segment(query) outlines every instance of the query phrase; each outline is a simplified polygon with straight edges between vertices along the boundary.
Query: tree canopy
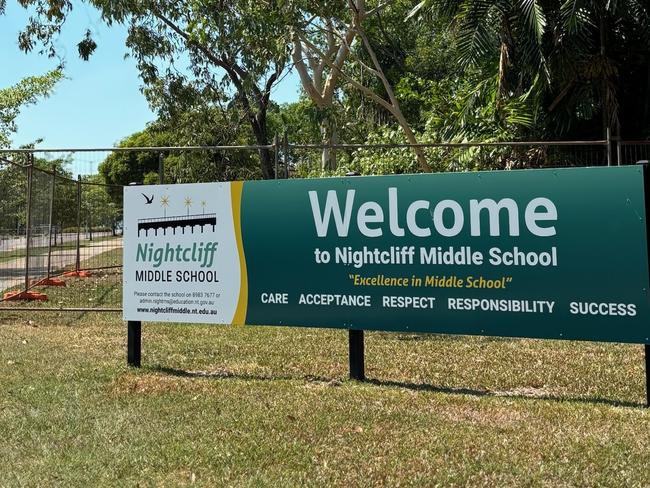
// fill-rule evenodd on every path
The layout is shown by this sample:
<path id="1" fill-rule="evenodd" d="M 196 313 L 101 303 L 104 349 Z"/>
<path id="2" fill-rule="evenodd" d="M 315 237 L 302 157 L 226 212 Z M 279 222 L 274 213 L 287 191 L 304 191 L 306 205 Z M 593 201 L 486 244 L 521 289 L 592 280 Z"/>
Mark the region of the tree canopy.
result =
<path id="1" fill-rule="evenodd" d="M 647 0 L 598 1 L 594 0 L 329 0 L 322 2 L 287 0 L 276 2 L 183 0 L 179 2 L 86 0 L 100 11 L 106 24 L 126 24 L 129 30 L 126 48 L 137 61 L 145 93 L 159 120 L 123 141 L 122 145 L 161 144 L 175 145 L 270 144 L 275 133 L 286 131 L 291 142 L 325 143 L 325 151 L 288 155 L 291 162 L 302 163 L 301 174 L 332 174 L 354 169 L 368 172 L 438 170 L 451 168 L 446 156 L 431 151 L 412 155 L 403 150 L 330 152 L 328 143 L 438 142 L 581 139 L 604 139 L 607 133 L 626 139 L 646 139 L 650 128 L 650 14 Z M 168 154 L 166 176 L 170 181 L 274 177 L 273 154 L 264 148 L 258 154 L 220 153 Z M 55 54 L 55 39 L 73 5 L 71 1 L 21 0 L 34 13 L 18 39 L 23 49 Z M 108 182 L 155 181 L 158 155 L 137 156 L 114 154 L 103 165 L 102 173 Z M 280 106 L 271 103 L 272 89 L 289 70 L 297 71 L 303 95 L 297 103 Z M 97 45 L 89 32 L 79 32 L 78 53 L 88 59 Z"/>

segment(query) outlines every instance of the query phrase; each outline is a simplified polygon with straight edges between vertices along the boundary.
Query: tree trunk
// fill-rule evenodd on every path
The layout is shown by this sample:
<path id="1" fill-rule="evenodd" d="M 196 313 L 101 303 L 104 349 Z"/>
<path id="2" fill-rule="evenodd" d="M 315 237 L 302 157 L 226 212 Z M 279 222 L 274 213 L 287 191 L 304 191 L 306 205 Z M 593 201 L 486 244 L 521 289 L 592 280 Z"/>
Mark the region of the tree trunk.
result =
<path id="1" fill-rule="evenodd" d="M 322 144 L 327 146 L 336 145 L 338 141 L 336 123 L 330 116 L 324 116 L 320 122 L 320 131 Z M 337 159 L 336 148 L 325 147 L 322 151 L 321 158 L 321 169 L 324 171 L 334 171 L 337 167 Z"/>
<path id="2" fill-rule="evenodd" d="M 416 145 L 418 142 L 403 114 L 398 105 L 393 112 L 393 116 L 395 117 L 402 129 L 409 144 L 413 145 L 411 148 L 415 154 L 420 169 L 424 172 L 431 172 L 431 169 L 427 161 L 422 147 Z"/>
<path id="3" fill-rule="evenodd" d="M 274 160 L 271 153 L 270 149 L 260 149 L 259 152 L 261 167 L 264 180 L 265 179 L 275 179 Z M 259 145 L 263 143 L 258 142 Z"/>
<path id="4" fill-rule="evenodd" d="M 389 110 L 402 128 L 406 138 L 416 156 L 418 164 L 423 172 L 431 172 L 431 168 L 427 162 L 422 147 L 415 146 L 418 142 L 411 128 L 402 111 L 398 100 L 395 94 L 367 37 L 362 30 L 359 34 L 376 70 L 376 75 L 381 81 L 387 93 L 390 103 L 377 96 L 383 106 Z"/>
<path id="5" fill-rule="evenodd" d="M 263 114 L 261 109 L 257 116 L 249 115 L 249 120 L 257 145 L 264 146 L 269 144 L 267 135 L 266 118 L 265 109 Z M 260 159 L 260 166 L 262 173 L 263 179 L 275 179 L 274 157 L 269 149 L 259 149 L 258 152 Z"/>

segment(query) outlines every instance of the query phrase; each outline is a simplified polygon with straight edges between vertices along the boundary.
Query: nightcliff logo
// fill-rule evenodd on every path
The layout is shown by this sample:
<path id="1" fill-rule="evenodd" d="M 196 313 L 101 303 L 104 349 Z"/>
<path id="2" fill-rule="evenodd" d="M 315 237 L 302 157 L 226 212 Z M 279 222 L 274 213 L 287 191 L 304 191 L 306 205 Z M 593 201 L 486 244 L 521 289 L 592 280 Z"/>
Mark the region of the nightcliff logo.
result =
<path id="1" fill-rule="evenodd" d="M 160 237 L 190 234 L 214 234 L 216 230 L 216 214 L 205 212 L 206 202 L 201 201 L 202 213 L 191 213 L 192 199 L 186 196 L 183 203 L 186 208 L 185 214 L 166 215 L 171 199 L 167 196 L 162 196 L 159 200 L 162 210 L 162 217 L 138 219 L 138 237 L 150 241 L 137 244 L 135 263 L 146 263 L 151 265 L 155 270 L 136 270 L 136 281 L 169 282 L 218 282 L 216 271 L 209 269 L 215 267 L 218 243 L 207 236 L 205 240 L 193 240 L 188 244 L 159 243 Z M 155 194 L 148 197 L 143 194 L 146 199 L 145 205 L 150 205 L 157 200 Z M 203 270 L 192 270 L 184 269 L 188 266 L 197 266 Z M 168 269 L 168 265 L 180 267 L 180 269 Z"/>
<path id="2" fill-rule="evenodd" d="M 204 211 L 200 214 L 190 214 L 190 209 L 193 202 L 189 196 L 184 199 L 184 205 L 187 210 L 185 215 L 166 216 L 170 201 L 168 196 L 164 196 L 160 198 L 160 204 L 163 209 L 163 216 L 159 217 L 142 219 L 138 219 L 138 236 L 150 237 L 151 234 L 156 237 L 161 233 L 165 237 L 170 230 L 173 236 L 178 232 L 184 234 L 187 232 L 193 234 L 199 232 L 202 234 L 207 230 L 216 231 L 216 214 L 205 213 L 206 202 L 202 200 L 201 205 Z M 155 198 L 153 194 L 152 196 L 147 198 L 147 205 L 151 204 Z"/>

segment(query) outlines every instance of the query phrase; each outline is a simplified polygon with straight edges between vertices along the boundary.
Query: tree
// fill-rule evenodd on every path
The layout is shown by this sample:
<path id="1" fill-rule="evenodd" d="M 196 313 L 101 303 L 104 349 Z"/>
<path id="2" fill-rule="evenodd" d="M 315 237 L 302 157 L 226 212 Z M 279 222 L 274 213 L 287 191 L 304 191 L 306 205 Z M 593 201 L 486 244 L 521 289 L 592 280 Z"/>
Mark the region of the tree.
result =
<path id="1" fill-rule="evenodd" d="M 82 181 L 81 216 L 82 225 L 87 229 L 89 240 L 93 240 L 93 229 L 111 229 L 113 235 L 116 235 L 117 226 L 122 219 L 122 205 L 118 205 L 111 197 L 108 192 L 108 188 L 104 185 L 99 175 L 86 176 Z"/>
<path id="2" fill-rule="evenodd" d="M 23 79 L 17 84 L 8 88 L 0 89 L 0 147 L 7 147 L 10 143 L 10 137 L 16 130 L 16 120 L 22 108 L 35 103 L 41 98 L 47 97 L 51 93 L 55 86 L 63 77 L 62 69 L 58 69 L 41 76 L 34 76 Z M 0 7 L 0 13 L 3 11 Z"/>
<path id="3" fill-rule="evenodd" d="M 521 113 L 532 120 L 536 116 L 542 117 L 543 136 L 568 135 L 594 137 L 603 136 L 607 129 L 616 130 L 622 125 L 626 125 L 633 137 L 647 129 L 650 112 L 647 89 L 650 83 L 648 77 L 650 42 L 647 35 L 650 19 L 647 1 L 625 0 L 610 2 L 591 0 L 542 1 L 538 0 L 424 0 L 412 11 L 413 15 L 429 10 L 441 11 L 448 17 L 463 65 L 479 69 L 484 79 L 479 83 L 494 93 L 494 102 L 503 115 L 507 114 L 508 101 L 519 100 Z M 488 83 L 489 78 L 495 79 L 498 83 Z M 646 102 L 639 103 L 639 96 Z"/>
<path id="4" fill-rule="evenodd" d="M 327 109 L 331 109 L 333 93 L 340 79 L 376 103 L 392 115 L 403 131 L 408 143 L 416 145 L 418 141 L 402 111 L 399 101 L 390 82 L 383 69 L 365 29 L 366 20 L 378 14 L 389 4 L 381 4 L 368 10 L 366 0 L 347 0 L 343 15 L 322 18 L 319 14 L 311 15 L 303 25 L 293 30 L 293 60 L 307 94 L 317 106 Z M 355 39 L 359 40 L 362 52 L 367 56 L 368 62 L 358 55 L 354 56 L 354 62 L 359 68 L 360 72 L 377 78 L 381 83 L 385 97 L 369 88 L 344 68 L 345 60 L 354 53 L 352 46 Z M 431 170 L 420 147 L 414 146 L 413 150 L 421 170 L 427 172 Z M 324 136 L 324 142 L 331 142 L 334 134 L 327 126 L 333 124 L 326 115 L 323 119 L 321 132 Z M 329 153 L 324 151 L 323 158 L 324 167 L 332 166 Z M 325 67 L 329 69 L 329 75 L 325 83 L 322 82 Z M 305 63 L 306 58 L 311 70 L 311 75 Z"/>
<path id="5" fill-rule="evenodd" d="M 57 83 L 64 77 L 61 69 L 56 69 L 44 75 L 28 77 L 11 87 L 0 89 L 0 148 L 11 146 L 11 135 L 17 131 L 16 119 L 24 107 L 34 104 L 40 99 L 49 96 Z M 0 229 L 8 230 L 17 232 L 26 225 L 26 202 L 27 176 L 26 169 L 20 166 L 26 164 L 26 158 L 16 158 L 10 160 L 0 157 Z M 0 15 L 4 12 L 4 2 L 0 2 Z M 36 160 L 36 166 L 42 166 L 42 161 Z"/>
<path id="6" fill-rule="evenodd" d="M 117 151 L 112 153 L 103 161 L 99 165 L 98 170 L 103 179 L 106 184 L 113 185 L 126 186 L 132 183 L 143 184 L 147 175 L 151 173 L 157 173 L 159 166 L 159 154 L 151 151 L 131 151 L 125 152 Z M 151 131 L 145 130 L 133 134 L 120 141 L 117 148 L 140 147 L 148 147 L 161 145 L 159 141 Z"/>
<path id="7" fill-rule="evenodd" d="M 168 88 L 157 93 L 173 96 L 174 92 L 188 85 L 198 89 L 204 94 L 204 103 L 217 104 L 230 95 L 245 115 L 257 144 L 264 147 L 270 143 L 267 120 L 271 91 L 284 71 L 288 55 L 287 44 L 288 28 L 282 17 L 284 11 L 271 4 L 262 4 L 248 0 L 230 2 L 189 0 L 181 2 L 161 2 L 153 0 L 87 0 L 91 4 L 99 9 L 106 23 L 128 24 L 127 45 L 137 62 L 145 88 L 163 85 Z M 21 5 L 34 7 L 36 13 L 20 35 L 20 47 L 27 51 L 40 44 L 49 55 L 56 53 L 54 41 L 72 7 L 71 1 L 37 0 L 22 0 Z M 259 148 L 260 168 L 265 179 L 274 177 L 274 167 L 271 152 L 266 148 Z M 87 60 L 97 46 L 88 30 L 78 45 L 80 55 Z M 173 105 L 173 97 L 165 101 Z"/>
<path id="8" fill-rule="evenodd" d="M 159 161 L 162 156 L 164 163 L 164 180 L 169 183 L 176 183 L 210 181 L 225 181 L 249 179 L 259 179 L 262 175 L 254 156 L 250 151 L 220 151 L 204 150 L 155 152 L 150 150 L 116 151 L 110 154 L 99 166 L 99 171 L 107 184 L 119 185 L 159 183 Z M 255 141 L 240 111 L 234 108 L 223 113 L 218 109 L 210 107 L 202 107 L 198 104 L 189 108 L 187 112 L 179 112 L 160 118 L 143 130 L 127 137 L 118 144 L 118 148 L 141 148 L 161 146 L 222 146 L 234 144 L 246 145 Z"/>
<path id="9" fill-rule="evenodd" d="M 305 93 L 315 106 L 320 129 L 321 140 L 323 144 L 329 146 L 337 143 L 338 139 L 334 110 L 335 96 L 342 69 L 350 53 L 351 46 L 356 37 L 362 19 L 361 12 L 356 12 L 344 25 L 337 13 L 346 11 L 344 2 L 337 2 L 333 5 L 318 2 L 313 4 L 312 11 L 302 14 L 292 31 L 292 59 Z M 333 170 L 337 166 L 336 157 L 329 147 L 325 147 L 322 152 L 322 170 Z M 314 32 L 308 32 L 311 26 Z M 310 39 L 307 43 L 304 38 Z M 316 45 L 318 49 L 311 48 Z"/>

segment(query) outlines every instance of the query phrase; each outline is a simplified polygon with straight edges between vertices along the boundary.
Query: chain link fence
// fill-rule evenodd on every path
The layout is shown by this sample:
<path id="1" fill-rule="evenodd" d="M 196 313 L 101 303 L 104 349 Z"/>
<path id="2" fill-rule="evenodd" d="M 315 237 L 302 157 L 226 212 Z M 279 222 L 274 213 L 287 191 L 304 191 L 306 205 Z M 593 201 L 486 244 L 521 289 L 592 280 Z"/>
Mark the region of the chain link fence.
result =
<path id="1" fill-rule="evenodd" d="M 620 164 L 634 164 L 639 161 L 646 161 L 650 160 L 650 141 L 620 141 L 617 146 L 617 158 Z"/>
<path id="2" fill-rule="evenodd" d="M 343 144 L 332 146 L 317 144 L 290 144 L 286 136 L 275 136 L 273 144 L 262 146 L 177 147 L 0 151 L 0 302 L 9 297 L 8 292 L 20 294 L 41 286 L 57 284 L 55 278 L 65 275 L 79 276 L 88 271 L 113 270 L 119 274 L 122 264 L 122 240 L 123 186 L 103 184 L 106 178 L 139 183 L 158 183 L 162 177 L 169 184 L 262 179 L 264 170 L 279 179 L 333 176 L 343 176 L 352 172 L 367 175 L 411 173 L 421 171 L 415 153 L 421 154 L 433 171 L 501 170 L 630 164 L 650 158 L 650 141 L 633 142 L 599 141 L 466 143 L 409 145 L 405 144 Z M 86 174 L 75 179 L 68 168 L 72 165 L 75 172 Z M 68 307 L 68 303 L 58 302 L 59 306 Z"/>
<path id="3" fill-rule="evenodd" d="M 27 224 L 27 203 L 29 172 L 27 167 L 19 163 L 12 164 L 8 158 L 0 158 L 0 292 L 7 289 L 24 284 L 26 280 Z"/>
<path id="4" fill-rule="evenodd" d="M 78 194 L 77 190 L 78 182 L 54 172 L 52 179 L 54 185 L 53 196 L 52 225 L 52 231 L 50 235 L 50 245 L 48 267 L 48 276 L 77 270 L 78 266 L 77 259 L 78 209 Z"/>
<path id="5" fill-rule="evenodd" d="M 286 174 L 287 166 L 292 177 L 314 177 L 326 175 L 343 175 L 347 172 L 353 171 L 362 174 L 395 174 L 421 171 L 416 159 L 416 153 L 421 154 L 433 172 L 499 170 L 617 165 L 616 156 L 609 141 L 597 141 L 461 143 L 438 143 L 413 145 L 403 144 L 383 144 L 367 145 L 343 144 L 334 146 L 320 145 L 291 145 L 280 147 L 280 177 Z M 327 170 L 328 166 L 335 169 Z"/>
<path id="6" fill-rule="evenodd" d="M 88 270 L 121 267 L 121 238 L 122 188 L 72 178 L 68 175 L 57 172 L 57 165 L 44 160 L 36 161 L 33 154 L 15 156 L 8 154 L 0 160 L 0 301 L 38 297 L 37 294 L 26 294 L 36 286 L 61 284 L 53 278 L 68 274 L 78 276 Z"/>

